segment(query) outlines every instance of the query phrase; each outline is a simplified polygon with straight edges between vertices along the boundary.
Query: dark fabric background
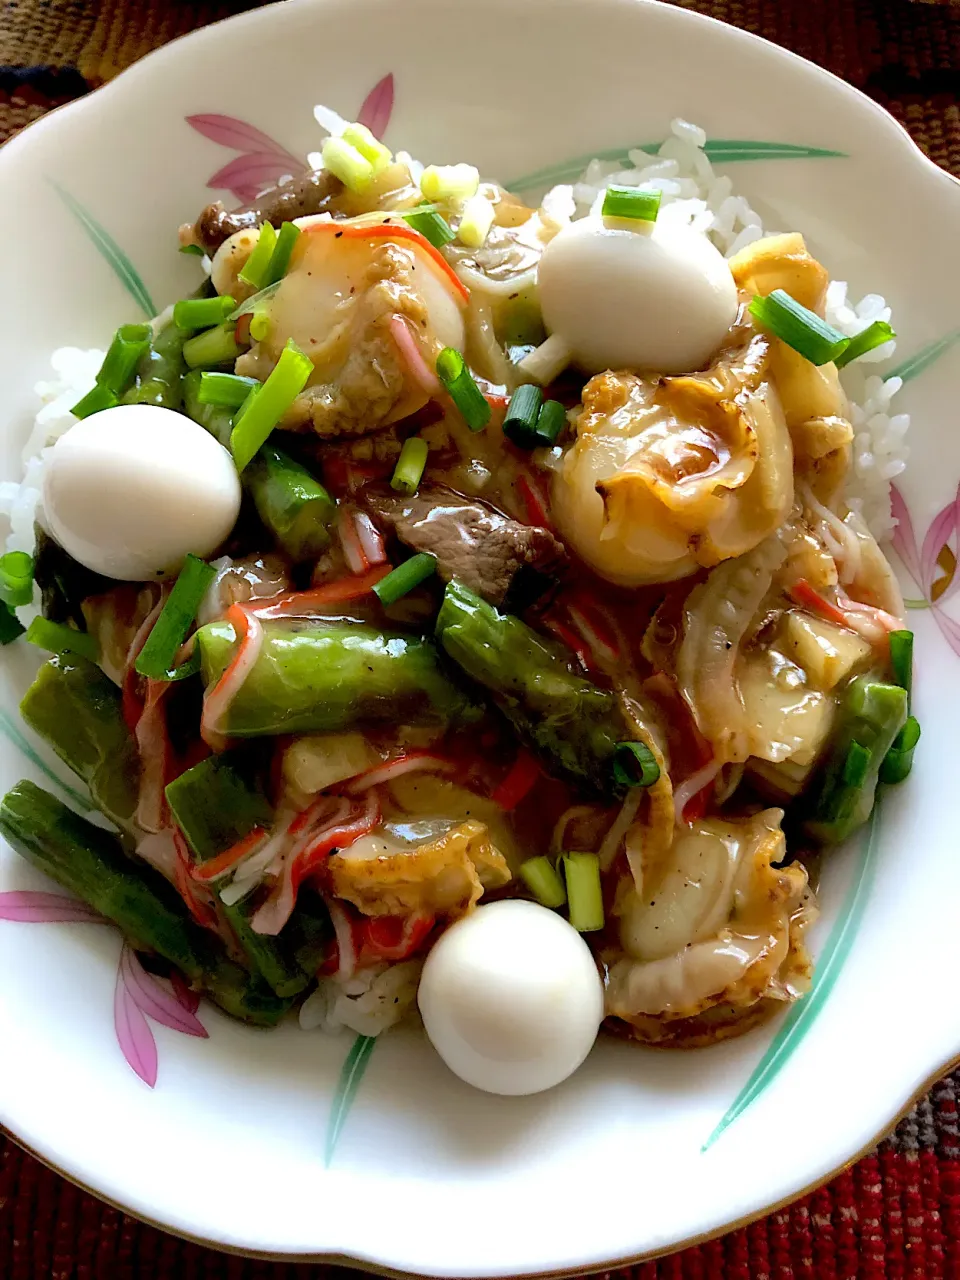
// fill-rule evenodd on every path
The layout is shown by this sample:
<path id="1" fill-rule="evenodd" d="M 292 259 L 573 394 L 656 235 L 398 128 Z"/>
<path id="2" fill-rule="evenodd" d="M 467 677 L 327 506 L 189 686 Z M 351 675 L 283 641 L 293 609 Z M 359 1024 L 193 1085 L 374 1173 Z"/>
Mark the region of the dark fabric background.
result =
<path id="1" fill-rule="evenodd" d="M 624 1272 L 632 1280 L 916 1280 L 960 1280 L 960 1140 L 958 1134 L 959 1073 L 940 1082 L 877 1149 L 825 1187 L 788 1208 L 724 1238 Z M 698 9 L 783 44 L 860 87 L 891 111 L 933 159 L 960 177 L 960 5 L 881 0 L 682 0 L 683 7 Z M 340 1280 L 341 1269 L 252 1262 L 181 1242 L 101 1204 L 47 1170 L 0 1133 L 0 1280 L 304 1280 Z M 254 6 L 244 0 L 98 0 L 0 0 L 0 142 L 50 109 L 98 86 L 154 47 L 197 26 Z M 475 1207 L 465 1206 L 465 1229 L 476 1230 Z"/>

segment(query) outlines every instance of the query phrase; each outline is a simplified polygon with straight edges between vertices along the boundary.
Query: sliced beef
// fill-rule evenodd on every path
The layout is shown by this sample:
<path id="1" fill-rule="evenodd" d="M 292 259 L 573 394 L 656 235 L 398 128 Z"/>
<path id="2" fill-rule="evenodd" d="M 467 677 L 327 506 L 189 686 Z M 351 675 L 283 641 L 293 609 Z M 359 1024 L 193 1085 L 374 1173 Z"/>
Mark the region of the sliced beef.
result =
<path id="1" fill-rule="evenodd" d="M 422 484 L 413 496 L 401 496 L 384 486 L 367 486 L 362 493 L 369 510 L 409 548 L 436 556 L 439 575 L 447 582 L 454 578 L 498 607 L 522 590 L 525 594 L 540 574 L 539 590 L 547 585 L 546 575 L 554 575 L 566 562 L 566 550 L 548 529 L 519 523 L 478 499 L 470 499 L 440 484 Z"/>
<path id="2" fill-rule="evenodd" d="M 204 207 L 191 232 L 187 227 L 187 237 L 211 254 L 235 232 L 269 222 L 277 228 L 285 221 L 329 211 L 331 204 L 343 191 L 343 182 L 327 171 L 312 171 L 293 178 L 288 182 L 264 192 L 251 204 L 229 212 L 225 210 L 222 202 L 218 201 Z"/>

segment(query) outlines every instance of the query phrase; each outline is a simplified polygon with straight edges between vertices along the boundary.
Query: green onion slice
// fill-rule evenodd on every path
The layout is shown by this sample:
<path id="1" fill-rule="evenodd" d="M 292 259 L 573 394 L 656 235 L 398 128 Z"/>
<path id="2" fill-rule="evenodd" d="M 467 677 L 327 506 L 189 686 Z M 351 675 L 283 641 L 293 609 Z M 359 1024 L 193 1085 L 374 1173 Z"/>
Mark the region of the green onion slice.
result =
<path id="1" fill-rule="evenodd" d="M 239 279 L 258 290 L 268 283 L 266 276 L 277 241 L 277 232 L 270 222 L 265 222 L 260 227 L 258 240 L 244 266 L 239 273 Z"/>
<path id="2" fill-rule="evenodd" d="M 895 784 L 905 779 L 912 770 L 914 752 L 922 734 L 920 724 L 913 715 L 908 718 L 882 763 L 879 776 L 882 783 Z"/>
<path id="3" fill-rule="evenodd" d="M 428 445 L 421 437 L 414 436 L 407 439 L 404 443 L 390 483 L 391 487 L 396 491 L 408 495 L 414 494 L 419 484 L 428 458 Z"/>
<path id="4" fill-rule="evenodd" d="M 566 901 L 566 892 L 561 878 L 551 861 L 545 855 L 526 859 L 520 866 L 520 875 L 529 890 L 541 905 L 553 909 L 561 907 Z"/>
<path id="5" fill-rule="evenodd" d="M 388 606 L 408 593 L 427 579 L 435 572 L 437 563 L 435 557 L 426 553 L 419 553 L 404 562 L 373 586 L 373 590 L 377 595 L 383 605 Z"/>
<path id="6" fill-rule="evenodd" d="M 202 330 L 221 324 L 228 319 L 236 306 L 235 300 L 228 295 L 214 297 L 182 299 L 174 304 L 173 319 L 176 326 L 182 330 Z"/>
<path id="7" fill-rule="evenodd" d="M 95 662 L 99 654 L 95 638 L 91 634 L 79 631 L 65 624 L 55 623 L 41 617 L 33 618 L 27 630 L 25 637 L 27 641 L 54 653 L 73 652 Z"/>
<path id="8" fill-rule="evenodd" d="M 468 368 L 461 353 L 454 348 L 448 347 L 441 351 L 437 359 L 436 370 L 438 375 L 470 429 L 475 432 L 483 429 L 489 421 L 491 414 L 490 406 Z"/>
<path id="9" fill-rule="evenodd" d="M 909 696 L 912 687 L 913 650 L 914 636 L 912 632 L 904 629 L 891 632 L 889 636 L 890 659 L 894 678 L 897 685 L 907 690 Z"/>
<path id="10" fill-rule="evenodd" d="M 292 222 L 284 222 L 281 226 L 269 261 L 263 279 L 263 287 L 278 286 L 287 271 L 294 246 L 301 233 L 301 229 Z"/>
<path id="11" fill-rule="evenodd" d="M 870 768 L 871 756 L 871 751 L 855 739 L 850 745 L 844 762 L 842 778 L 844 785 L 853 788 L 860 788 L 865 781 Z"/>
<path id="12" fill-rule="evenodd" d="M 613 755 L 613 774 L 615 782 L 621 786 L 631 788 L 638 786 L 648 787 L 654 784 L 660 777 L 660 769 L 655 757 L 645 743 L 634 741 L 626 741 L 616 744 Z"/>
<path id="13" fill-rule="evenodd" d="M 844 352 L 850 341 L 845 335 L 798 302 L 782 289 L 777 289 L 765 297 L 755 296 L 749 305 L 749 311 L 760 324 L 813 364 L 819 366 L 835 360 Z"/>
<path id="14" fill-rule="evenodd" d="M 199 403 L 231 408 L 239 408 L 252 390 L 260 385 L 256 379 L 222 372 L 204 371 L 200 375 L 199 387 L 197 392 Z"/>
<path id="15" fill-rule="evenodd" d="M 188 244 L 180 247 L 179 252 L 184 255 L 201 257 L 205 255 L 205 250 L 201 246 L 194 244 Z"/>
<path id="16" fill-rule="evenodd" d="M 549 400 L 544 403 L 539 415 L 536 430 L 538 447 L 550 447 L 555 443 L 566 423 L 566 410 L 562 404 L 555 400 Z"/>
<path id="17" fill-rule="evenodd" d="M 30 555 L 21 551 L 11 551 L 0 556 L 0 601 L 11 608 L 28 604 L 32 600 L 34 563 Z"/>
<path id="18" fill-rule="evenodd" d="M 71 412 L 79 419 L 83 419 L 97 412 L 117 406 L 119 402 L 118 396 L 104 386 L 95 385 L 93 389 L 72 407 Z"/>
<path id="19" fill-rule="evenodd" d="M 843 367 L 870 351 L 896 338 L 896 334 L 888 322 L 878 320 L 873 322 L 859 334 L 850 339 L 848 345 L 835 359 L 835 363 L 838 369 Z"/>
<path id="20" fill-rule="evenodd" d="M 287 343 L 274 369 L 260 386 L 251 391 L 238 413 L 230 440 L 230 446 L 238 472 L 242 472 L 265 442 L 304 387 L 313 370 L 313 363 L 290 339 Z"/>
<path id="21" fill-rule="evenodd" d="M 226 318 L 230 321 L 236 321 L 244 314 L 257 312 L 259 308 L 275 294 L 279 288 L 281 282 L 279 280 L 261 289 L 235 308 Z"/>
<path id="22" fill-rule="evenodd" d="M 24 628 L 13 612 L 7 605 L 0 601 L 0 646 L 5 646 L 15 640 L 24 633 Z"/>
<path id="23" fill-rule="evenodd" d="M 538 444 L 537 427 L 543 401 L 542 388 L 533 384 L 524 384 L 517 388 L 511 397 L 505 416 L 502 429 L 505 436 L 518 447 L 525 449 L 534 449 Z"/>
<path id="24" fill-rule="evenodd" d="M 569 922 L 579 932 L 592 932 L 602 929 L 604 925 L 604 913 L 598 855 L 590 853 L 566 853 L 562 857 L 569 908 Z"/>
<path id="25" fill-rule="evenodd" d="M 661 201 L 661 193 L 657 191 L 646 191 L 624 185 L 610 184 L 606 190 L 601 211 L 602 217 L 612 217 L 654 222 L 657 218 Z"/>
<path id="26" fill-rule="evenodd" d="M 132 382 L 140 361 L 149 348 L 152 334 L 150 324 L 131 324 L 118 327 L 96 378 L 97 384 L 119 397 L 123 394 Z"/>
<path id="27" fill-rule="evenodd" d="M 177 654 L 186 637 L 204 595 L 217 571 L 204 561 L 192 555 L 188 555 L 176 582 L 135 663 L 137 673 L 149 679 L 162 680 L 179 680 L 199 669 L 199 649 L 194 656 L 195 661 L 177 669 L 173 665 Z"/>
<path id="28" fill-rule="evenodd" d="M 214 328 L 208 329 L 187 340 L 183 346 L 184 359 L 189 368 L 210 368 L 234 362 L 242 352 L 235 339 L 233 323 L 227 322 Z"/>
<path id="29" fill-rule="evenodd" d="M 434 210 L 421 207 L 402 215 L 405 221 L 416 231 L 422 235 L 434 247 L 439 249 L 454 239 L 456 234 L 444 218 Z"/>

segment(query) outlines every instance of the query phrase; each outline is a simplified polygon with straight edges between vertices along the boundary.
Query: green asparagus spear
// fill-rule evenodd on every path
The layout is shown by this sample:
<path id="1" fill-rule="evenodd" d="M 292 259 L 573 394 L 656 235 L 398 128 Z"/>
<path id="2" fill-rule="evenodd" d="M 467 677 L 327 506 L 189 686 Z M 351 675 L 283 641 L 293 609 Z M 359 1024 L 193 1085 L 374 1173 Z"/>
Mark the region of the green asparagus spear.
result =
<path id="1" fill-rule="evenodd" d="M 185 369 L 183 356 L 184 334 L 171 320 L 154 335 L 149 348 L 139 365 L 135 385 L 124 395 L 124 403 L 150 404 L 178 410 L 182 402 L 181 377 Z"/>
<path id="2" fill-rule="evenodd" d="M 319 621 L 298 623 L 266 622 L 259 656 L 228 707 L 221 730 L 231 737 L 246 738 L 265 735 L 337 731 L 376 721 L 434 723 L 441 729 L 455 718 L 468 716 L 472 709 L 466 698 L 441 669 L 434 646 L 420 639 L 356 624 Z M 220 678 L 235 652 L 235 632 L 229 623 L 215 622 L 197 632 L 202 658 L 201 674 L 207 689 Z"/>
<path id="3" fill-rule="evenodd" d="M 23 698 L 20 709 L 25 722 L 87 783 L 95 805 L 129 837 L 134 838 L 138 794 L 139 758 L 123 718 L 120 692 L 95 664 L 76 654 L 64 652 L 43 665 Z"/>
<path id="4" fill-rule="evenodd" d="M 879 775 L 880 781 L 886 784 L 895 784 L 905 779 L 912 770 L 913 757 L 921 735 L 921 729 L 918 719 L 910 713 L 912 709 L 913 646 L 915 636 L 908 630 L 899 630 L 891 633 L 889 637 L 890 656 L 894 682 L 906 690 L 908 717 L 881 766 Z"/>
<path id="5" fill-rule="evenodd" d="M 543 757 L 547 766 L 575 783 L 611 797 L 623 794 L 627 787 L 614 776 L 613 757 L 618 742 L 629 737 L 612 693 L 600 689 L 572 671 L 563 651 L 515 617 L 503 614 L 455 580 L 447 585 L 435 632 L 445 653 L 490 694 L 521 736 Z"/>
<path id="6" fill-rule="evenodd" d="M 194 924 L 174 889 L 152 868 L 127 857 L 116 837 L 73 813 L 62 802 L 26 779 L 15 786 L 0 803 L 0 832 L 25 859 L 115 923 L 136 949 L 155 953 L 170 962 L 195 986 L 199 986 L 231 1016 L 262 1025 L 274 1025 L 291 1006 L 292 1001 L 278 999 L 271 990 L 227 958 L 217 939 Z"/>
<path id="7" fill-rule="evenodd" d="M 815 795 L 812 813 L 806 824 L 811 835 L 825 843 L 841 842 L 866 821 L 873 808 L 880 769 L 887 754 L 906 721 L 908 696 L 905 689 L 865 677 L 851 681 L 841 707 L 839 725 Z"/>
<path id="8" fill-rule="evenodd" d="M 233 764 L 221 757 L 212 757 L 191 768 L 166 787 L 166 795 L 171 811 L 199 864 L 227 851 L 258 827 L 269 829 L 273 822 L 273 812 L 263 793 L 247 782 Z M 221 904 L 221 909 L 251 965 L 280 997 L 289 997 L 300 993 L 308 984 L 310 973 L 303 971 L 289 954 L 281 939 L 257 933 L 250 925 L 251 908 L 245 901 L 231 905 Z"/>
<path id="9" fill-rule="evenodd" d="M 201 370 L 191 370 L 183 376 L 182 385 L 183 407 L 185 413 L 214 436 L 224 447 L 228 447 L 232 428 L 233 411 L 229 407 L 203 403 L 199 400 L 199 392 L 201 377 Z"/>
<path id="10" fill-rule="evenodd" d="M 318 558 L 330 543 L 328 528 L 336 512 L 336 504 L 321 484 L 304 468 L 283 453 L 267 444 L 260 449 L 253 462 L 245 469 L 244 478 L 263 523 L 293 562 L 300 562 Z"/>

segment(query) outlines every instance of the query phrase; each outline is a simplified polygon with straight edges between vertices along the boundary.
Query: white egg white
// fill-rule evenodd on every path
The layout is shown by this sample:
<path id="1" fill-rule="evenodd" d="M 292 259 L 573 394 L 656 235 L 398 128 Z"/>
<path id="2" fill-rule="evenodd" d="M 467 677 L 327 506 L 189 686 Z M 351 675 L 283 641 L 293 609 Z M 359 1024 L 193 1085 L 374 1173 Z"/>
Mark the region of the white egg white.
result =
<path id="1" fill-rule="evenodd" d="M 240 508 L 241 487 L 232 457 L 207 431 L 184 415 L 158 406 L 122 405 L 96 413 L 78 423 L 58 440 L 45 465 L 42 500 L 44 517 L 50 532 L 66 551 L 87 568 L 119 580 L 159 580 L 176 574 L 189 552 L 205 559 L 222 544 L 234 526 Z"/>
<path id="2" fill-rule="evenodd" d="M 538 276 L 540 304 L 547 332 L 561 337 L 573 353 L 573 362 L 588 374 L 611 370 L 646 370 L 667 374 L 687 373 L 703 368 L 716 352 L 737 313 L 737 289 L 725 259 L 705 235 L 686 226 L 661 220 L 654 223 L 590 217 L 570 223 L 547 245 L 541 259 Z"/>
<path id="3" fill-rule="evenodd" d="M 450 927 L 435 944 L 424 965 L 418 999 L 427 1034 L 445 1063 L 462 1079 L 480 1089 L 502 1095 L 525 1095 L 548 1089 L 566 1079 L 585 1059 L 595 1041 L 603 1014 L 603 987 L 593 958 L 583 939 L 560 915 L 524 900 L 507 900 L 482 906 Z"/>

